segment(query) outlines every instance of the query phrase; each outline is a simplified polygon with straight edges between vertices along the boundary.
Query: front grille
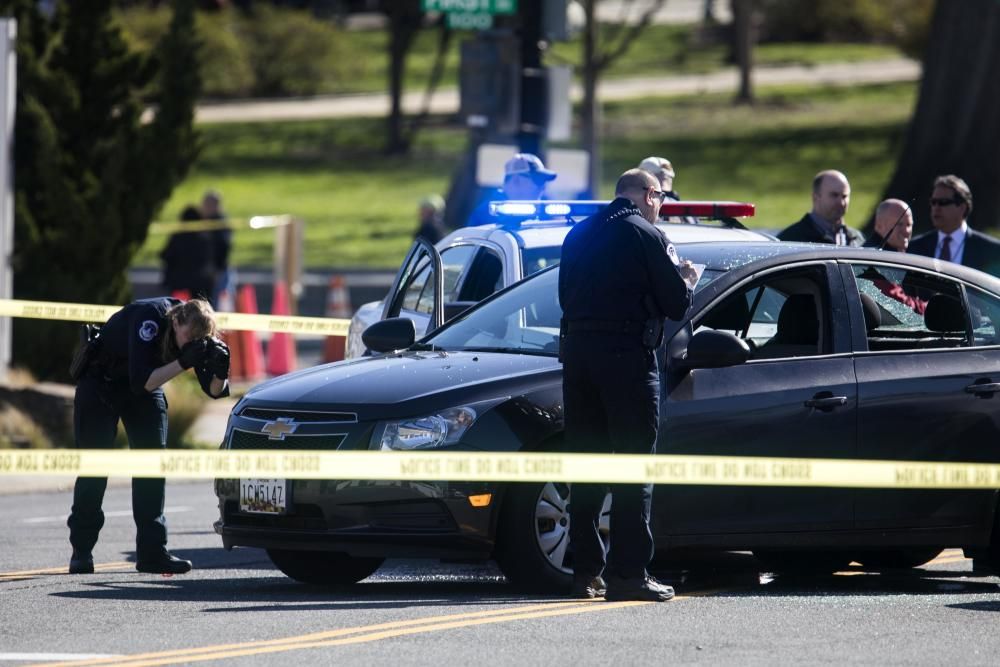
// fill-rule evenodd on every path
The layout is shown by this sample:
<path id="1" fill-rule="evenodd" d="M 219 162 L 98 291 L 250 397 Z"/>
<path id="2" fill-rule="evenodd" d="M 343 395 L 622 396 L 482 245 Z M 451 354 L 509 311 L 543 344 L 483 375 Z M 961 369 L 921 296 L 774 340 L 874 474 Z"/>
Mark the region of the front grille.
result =
<path id="1" fill-rule="evenodd" d="M 286 515 L 269 515 L 244 513 L 240 512 L 238 503 L 234 501 L 227 501 L 225 505 L 225 520 L 228 525 L 239 527 L 270 528 L 292 530 L 305 530 L 324 531 L 329 528 L 320 508 L 312 504 L 293 504 Z"/>
<path id="2" fill-rule="evenodd" d="M 279 418 L 292 419 L 298 423 L 312 422 L 357 423 L 357 414 L 346 412 L 320 412 L 248 407 L 241 411 L 240 416 L 248 418 L 267 420 L 275 420 Z"/>
<path id="3" fill-rule="evenodd" d="M 234 429 L 230 437 L 229 448 L 234 450 L 267 449 L 290 450 L 337 450 L 344 440 L 347 434 L 316 435 L 312 436 L 298 435 L 289 435 L 281 440 L 269 438 L 268 434 L 262 433 L 255 433 Z"/>

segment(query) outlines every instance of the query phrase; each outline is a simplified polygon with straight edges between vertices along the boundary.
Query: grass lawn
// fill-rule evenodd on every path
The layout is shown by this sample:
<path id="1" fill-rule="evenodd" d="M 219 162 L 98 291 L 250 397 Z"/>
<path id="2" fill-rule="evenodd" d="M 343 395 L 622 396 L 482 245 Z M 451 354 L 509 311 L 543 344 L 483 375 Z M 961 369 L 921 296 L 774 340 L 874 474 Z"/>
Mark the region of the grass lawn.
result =
<path id="1" fill-rule="evenodd" d="M 810 206 L 810 183 L 814 174 L 825 167 L 844 170 L 853 185 L 848 224 L 862 226 L 890 178 L 915 98 L 916 85 L 909 83 L 836 89 L 786 88 L 760 92 L 758 104 L 751 108 L 733 106 L 729 95 L 640 100 L 604 105 L 602 196 L 611 196 L 616 176 L 649 154 L 671 158 L 678 172 L 676 187 L 683 197 L 755 201 L 759 215 L 749 225 L 778 230 L 799 218 Z M 375 119 L 343 119 L 335 120 L 202 126 L 204 150 L 195 168 L 164 209 L 162 219 L 175 219 L 184 204 L 197 201 L 208 186 L 222 190 L 229 215 L 238 218 L 270 213 L 291 213 L 306 220 L 305 260 L 308 267 L 396 267 L 410 244 L 418 199 L 430 192 L 445 192 L 466 139 L 462 128 L 439 126 L 425 130 L 410 157 L 386 157 L 380 153 L 382 121 Z M 273 231 L 237 231 L 233 261 L 238 266 L 271 264 Z M 155 265 L 165 237 L 151 236 L 134 265 Z"/>

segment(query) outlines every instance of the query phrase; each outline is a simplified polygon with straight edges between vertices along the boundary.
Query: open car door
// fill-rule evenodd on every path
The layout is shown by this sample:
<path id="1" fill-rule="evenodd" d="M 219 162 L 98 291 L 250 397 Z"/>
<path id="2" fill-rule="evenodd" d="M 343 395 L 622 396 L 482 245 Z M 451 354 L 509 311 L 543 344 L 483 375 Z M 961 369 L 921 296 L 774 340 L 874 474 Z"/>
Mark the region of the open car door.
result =
<path id="1" fill-rule="evenodd" d="M 406 317 L 413 320 L 418 338 L 440 327 L 444 323 L 443 275 L 441 255 L 433 245 L 423 238 L 417 238 L 409 251 L 396 277 L 384 303 L 382 319 L 397 317 Z"/>

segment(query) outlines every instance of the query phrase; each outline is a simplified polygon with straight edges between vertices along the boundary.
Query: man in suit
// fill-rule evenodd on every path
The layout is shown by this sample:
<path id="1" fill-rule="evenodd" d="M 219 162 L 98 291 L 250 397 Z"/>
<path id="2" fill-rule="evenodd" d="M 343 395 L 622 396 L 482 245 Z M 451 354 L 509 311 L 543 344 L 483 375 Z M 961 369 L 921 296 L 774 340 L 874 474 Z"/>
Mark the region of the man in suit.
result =
<path id="1" fill-rule="evenodd" d="M 864 243 L 864 237 L 860 232 L 846 226 L 844 219 L 850 200 L 850 186 L 845 175 L 837 170 L 827 170 L 819 172 L 814 178 L 812 198 L 813 202 L 812 210 L 799 221 L 778 234 L 778 238 L 783 241 L 823 243 L 858 247 Z"/>
<path id="2" fill-rule="evenodd" d="M 971 228 L 967 221 L 973 209 L 973 201 L 971 191 L 965 181 L 954 175 L 946 175 L 936 178 L 930 202 L 932 223 L 935 229 L 916 238 L 909 245 L 909 253 L 955 262 L 1000 277 L 1000 241 Z"/>

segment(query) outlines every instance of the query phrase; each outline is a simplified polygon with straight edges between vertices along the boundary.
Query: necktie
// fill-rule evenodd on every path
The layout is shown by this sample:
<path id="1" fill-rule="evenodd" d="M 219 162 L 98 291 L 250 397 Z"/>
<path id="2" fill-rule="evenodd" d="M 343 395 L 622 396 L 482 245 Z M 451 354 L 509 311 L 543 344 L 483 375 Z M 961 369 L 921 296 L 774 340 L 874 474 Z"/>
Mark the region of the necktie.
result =
<path id="1" fill-rule="evenodd" d="M 951 236 L 945 236 L 942 241 L 941 249 L 939 255 L 939 259 L 946 261 L 951 261 L 952 256 L 951 255 L 950 246 Z"/>

